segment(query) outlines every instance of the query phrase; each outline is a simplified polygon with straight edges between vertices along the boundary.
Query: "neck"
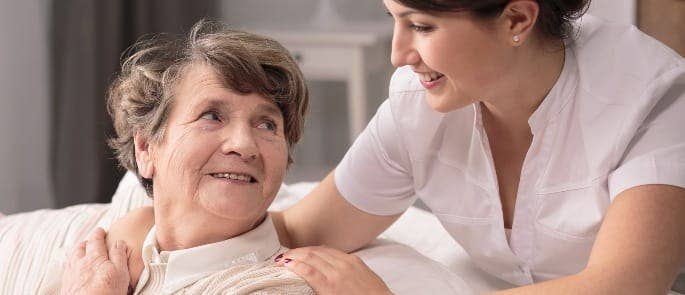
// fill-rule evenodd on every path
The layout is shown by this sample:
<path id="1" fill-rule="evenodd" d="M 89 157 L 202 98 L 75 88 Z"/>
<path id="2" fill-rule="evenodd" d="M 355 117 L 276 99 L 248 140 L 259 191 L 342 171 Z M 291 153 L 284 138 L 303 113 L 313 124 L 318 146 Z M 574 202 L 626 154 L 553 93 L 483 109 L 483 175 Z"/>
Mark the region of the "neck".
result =
<path id="1" fill-rule="evenodd" d="M 482 100 L 484 112 L 486 112 L 490 123 L 500 125 L 512 130 L 529 130 L 528 120 L 541 103 L 557 81 L 563 69 L 565 54 L 562 40 L 552 45 L 540 45 L 541 42 L 531 42 L 518 48 L 513 55 L 507 76 L 496 88 L 497 93 L 492 94 L 491 98 Z"/>
<path id="2" fill-rule="evenodd" d="M 203 216 L 195 215 L 191 213 L 181 214 L 176 214 L 155 206 L 155 214 L 156 236 L 157 241 L 160 251 L 170 251 L 190 248 L 222 241 L 239 236 L 257 227 L 264 219 L 266 215 L 255 222 L 245 222 L 241 220 L 209 219 Z"/>

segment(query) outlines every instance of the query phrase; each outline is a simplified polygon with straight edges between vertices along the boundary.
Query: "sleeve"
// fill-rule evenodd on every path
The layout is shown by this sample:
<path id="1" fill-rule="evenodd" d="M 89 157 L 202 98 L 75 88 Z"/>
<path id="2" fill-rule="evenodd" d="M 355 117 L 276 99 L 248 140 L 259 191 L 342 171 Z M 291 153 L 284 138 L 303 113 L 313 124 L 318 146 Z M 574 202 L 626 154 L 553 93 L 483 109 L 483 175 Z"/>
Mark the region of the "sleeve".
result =
<path id="1" fill-rule="evenodd" d="M 649 92 L 656 101 L 630 141 L 624 154 L 616 169 L 609 176 L 609 187 L 610 197 L 612 201 L 618 194 L 632 187 L 649 184 L 662 184 L 676 186 L 685 188 L 685 67 L 681 67 L 672 75 L 664 75 Z"/>
<path id="2" fill-rule="evenodd" d="M 386 100 L 379 108 L 377 112 L 365 129 L 355 141 L 335 170 L 334 178 L 338 190 L 345 199 L 358 209 L 376 215 L 390 215 L 402 213 L 416 200 L 410 162 L 408 153 L 402 142 L 399 131 L 390 106 L 390 100 Z"/>

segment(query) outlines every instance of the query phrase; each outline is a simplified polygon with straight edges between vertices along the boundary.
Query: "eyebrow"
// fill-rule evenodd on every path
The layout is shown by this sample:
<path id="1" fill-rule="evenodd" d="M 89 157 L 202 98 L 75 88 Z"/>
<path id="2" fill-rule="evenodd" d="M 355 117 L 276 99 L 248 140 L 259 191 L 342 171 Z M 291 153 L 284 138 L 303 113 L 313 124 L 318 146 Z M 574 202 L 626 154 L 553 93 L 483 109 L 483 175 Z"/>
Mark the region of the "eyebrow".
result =
<path id="1" fill-rule="evenodd" d="M 260 103 L 258 107 L 257 106 L 257 111 L 267 113 L 268 115 L 272 115 L 278 117 L 283 115 L 280 109 L 272 104 L 264 103 Z"/>
<path id="2" fill-rule="evenodd" d="M 223 100 L 219 99 L 212 98 L 204 101 L 198 104 L 193 107 L 195 109 L 199 107 L 200 108 L 208 107 L 215 108 L 219 109 L 225 107 L 231 108 L 231 104 Z M 261 113 L 265 113 L 268 115 L 278 116 L 282 116 L 281 110 L 276 106 L 272 104 L 266 103 L 261 103 L 257 106 L 256 111 Z"/>
<path id="3" fill-rule="evenodd" d="M 217 108 L 217 109 L 222 107 L 226 104 L 223 101 L 218 99 L 211 98 L 208 100 L 203 100 L 200 102 L 195 104 L 190 107 L 190 110 L 202 109 L 208 107 L 213 108 Z"/>
<path id="4" fill-rule="evenodd" d="M 402 12 L 397 15 L 398 18 L 403 18 L 413 14 L 425 14 L 424 12 L 412 10 L 407 10 Z M 391 17 L 394 15 L 388 11 L 386 11 L 386 14 Z"/>

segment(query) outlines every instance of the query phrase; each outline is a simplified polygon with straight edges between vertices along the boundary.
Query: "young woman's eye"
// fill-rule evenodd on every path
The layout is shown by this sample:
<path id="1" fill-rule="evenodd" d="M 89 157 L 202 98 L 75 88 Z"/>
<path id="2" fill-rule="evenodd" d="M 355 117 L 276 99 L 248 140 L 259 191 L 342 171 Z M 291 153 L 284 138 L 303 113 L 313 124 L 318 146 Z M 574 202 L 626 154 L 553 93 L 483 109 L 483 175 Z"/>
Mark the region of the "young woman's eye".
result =
<path id="1" fill-rule="evenodd" d="M 213 111 L 209 111 L 202 114 L 201 119 L 216 121 L 220 121 L 220 117 L 217 113 Z"/>
<path id="2" fill-rule="evenodd" d="M 268 121 L 263 121 L 258 124 L 257 128 L 262 129 L 273 131 L 277 130 L 276 129 L 276 125 L 274 122 Z"/>
<path id="3" fill-rule="evenodd" d="M 414 24 L 411 24 L 409 27 L 413 30 L 419 33 L 426 33 L 432 31 L 434 28 L 430 26 L 426 26 Z"/>

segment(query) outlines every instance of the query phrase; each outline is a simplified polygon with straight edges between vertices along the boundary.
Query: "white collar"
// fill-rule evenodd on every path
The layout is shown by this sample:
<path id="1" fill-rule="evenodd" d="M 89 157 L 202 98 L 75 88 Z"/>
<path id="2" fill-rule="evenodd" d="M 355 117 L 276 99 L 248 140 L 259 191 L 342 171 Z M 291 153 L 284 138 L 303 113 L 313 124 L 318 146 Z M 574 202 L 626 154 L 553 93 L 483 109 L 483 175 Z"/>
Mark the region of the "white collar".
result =
<path id="1" fill-rule="evenodd" d="M 147 270 L 150 263 L 167 263 L 163 292 L 164 294 L 174 293 L 187 286 L 207 276 L 235 265 L 256 263 L 265 261 L 280 251 L 281 247 L 272 221 L 268 214 L 265 220 L 258 226 L 252 230 L 241 235 L 223 241 L 180 250 L 159 252 L 156 236 L 156 225 L 151 228 L 143 244 L 142 253 L 145 270 L 141 276 L 139 286 L 146 284 L 149 274 Z"/>
<path id="2" fill-rule="evenodd" d="M 534 135 L 539 129 L 544 127 L 549 121 L 554 120 L 573 97 L 575 97 L 578 85 L 578 69 L 575 54 L 573 48 L 573 44 L 565 44 L 565 49 L 564 63 L 562 71 L 554 85 L 541 103 L 528 120 L 528 122 Z"/>

